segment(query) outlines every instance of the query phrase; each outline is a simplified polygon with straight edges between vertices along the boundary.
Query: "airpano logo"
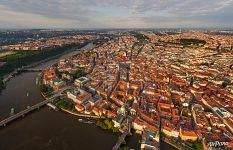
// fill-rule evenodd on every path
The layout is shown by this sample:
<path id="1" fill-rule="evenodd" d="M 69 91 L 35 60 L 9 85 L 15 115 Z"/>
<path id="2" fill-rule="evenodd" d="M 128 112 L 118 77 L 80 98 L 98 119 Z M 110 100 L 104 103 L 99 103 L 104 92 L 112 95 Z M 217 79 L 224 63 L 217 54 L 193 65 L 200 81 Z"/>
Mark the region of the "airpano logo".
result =
<path id="1" fill-rule="evenodd" d="M 227 146 L 228 144 L 228 142 L 225 142 L 215 141 L 213 142 L 208 142 L 208 146 L 211 147 L 218 147 Z"/>

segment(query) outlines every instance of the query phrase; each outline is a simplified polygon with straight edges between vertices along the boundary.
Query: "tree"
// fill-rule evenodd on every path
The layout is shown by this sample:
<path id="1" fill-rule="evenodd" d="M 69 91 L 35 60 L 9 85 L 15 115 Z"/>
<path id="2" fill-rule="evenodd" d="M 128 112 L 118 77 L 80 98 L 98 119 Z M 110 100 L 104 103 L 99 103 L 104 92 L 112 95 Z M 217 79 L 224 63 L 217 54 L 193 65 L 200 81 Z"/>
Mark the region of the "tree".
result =
<path id="1" fill-rule="evenodd" d="M 204 40 L 199 39 L 195 39 L 189 38 L 191 39 L 182 38 L 178 40 L 180 41 L 179 42 L 182 44 L 186 45 L 197 44 L 195 45 L 200 44 L 206 44 L 206 41 Z"/>
<path id="2" fill-rule="evenodd" d="M 1 78 L 0 80 L 0 91 L 5 88 L 5 86 Z"/>
<path id="3" fill-rule="evenodd" d="M 196 143 L 195 145 L 195 149 L 198 150 L 204 150 L 203 145 L 200 143 Z"/>
<path id="4" fill-rule="evenodd" d="M 122 147 L 118 148 L 118 150 L 129 150 L 131 149 L 127 146 Z"/>
<path id="5" fill-rule="evenodd" d="M 83 69 L 79 68 L 73 75 L 73 79 L 77 79 L 81 77 L 88 75 L 87 74 Z"/>
<path id="6" fill-rule="evenodd" d="M 43 84 L 40 84 L 39 87 L 40 91 L 46 96 L 50 96 L 52 91 L 52 89 Z"/>
<path id="7" fill-rule="evenodd" d="M 228 83 L 224 81 L 221 86 L 221 88 L 226 88 L 228 84 Z"/>

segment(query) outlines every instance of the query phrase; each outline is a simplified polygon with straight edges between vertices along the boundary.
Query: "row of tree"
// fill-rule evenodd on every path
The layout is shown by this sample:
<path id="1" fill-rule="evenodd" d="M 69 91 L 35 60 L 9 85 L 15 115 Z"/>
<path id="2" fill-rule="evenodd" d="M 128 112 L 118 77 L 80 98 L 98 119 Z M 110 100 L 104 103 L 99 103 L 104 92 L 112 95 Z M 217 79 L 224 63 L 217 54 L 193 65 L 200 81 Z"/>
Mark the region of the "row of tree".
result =
<path id="1" fill-rule="evenodd" d="M 1 92 L 3 88 L 4 90 L 5 86 L 2 79 L 0 79 L 0 92 Z"/>
<path id="2" fill-rule="evenodd" d="M 179 42 L 184 45 L 189 45 L 194 44 L 192 45 L 204 44 L 202 45 L 206 44 L 206 41 L 201 39 L 196 39 L 192 38 L 188 39 L 186 38 L 183 38 L 179 39 Z"/>
<path id="3" fill-rule="evenodd" d="M 40 84 L 39 87 L 40 91 L 43 95 L 47 97 L 52 95 L 52 89 L 47 86 L 43 84 Z"/>
<path id="4" fill-rule="evenodd" d="M 147 36 L 135 31 L 131 31 L 130 34 L 137 38 L 138 41 L 150 40 L 149 39 Z"/>
<path id="5" fill-rule="evenodd" d="M 103 120 L 98 120 L 96 123 L 97 126 L 104 130 L 110 130 L 115 133 L 118 132 L 119 132 L 119 128 L 114 127 L 114 124 L 112 120 L 113 119 L 107 118 Z"/>
<path id="6" fill-rule="evenodd" d="M 20 51 L 15 54 L 8 56 L 4 58 L 6 63 L 2 66 L 0 68 L 0 76 L 2 76 L 14 71 L 15 68 L 20 68 L 23 66 L 29 65 L 36 62 L 52 57 L 62 53 L 67 50 L 74 48 L 72 47 L 77 47 L 77 46 L 81 47 L 85 44 L 73 44 L 69 45 L 65 45 L 61 47 L 57 47 L 46 49 L 48 50 L 35 51 L 31 52 L 33 51 L 26 52 Z"/>

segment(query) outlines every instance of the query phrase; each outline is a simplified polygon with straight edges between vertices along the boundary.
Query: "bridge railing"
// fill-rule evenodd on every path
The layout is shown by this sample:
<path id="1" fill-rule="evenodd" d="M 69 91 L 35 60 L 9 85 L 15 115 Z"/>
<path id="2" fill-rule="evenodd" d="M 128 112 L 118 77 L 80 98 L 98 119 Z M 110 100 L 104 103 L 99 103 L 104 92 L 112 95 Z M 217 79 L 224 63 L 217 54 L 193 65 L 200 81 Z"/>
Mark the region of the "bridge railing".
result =
<path id="1" fill-rule="evenodd" d="M 54 94 L 53 96 L 49 98 L 34 105 L 29 107 L 28 108 L 17 113 L 1 121 L 0 122 L 0 126 L 3 126 L 12 121 L 20 117 L 25 115 L 30 112 L 48 103 L 52 101 L 57 97 L 61 95 L 62 91 L 63 91 L 70 88 L 69 86 L 67 87 L 66 87 L 62 89 L 61 89 L 55 93 Z"/>
<path id="2" fill-rule="evenodd" d="M 0 126 L 6 125 L 8 123 L 20 117 L 25 115 L 30 112 L 46 104 L 54 99 L 56 97 L 52 97 L 48 99 L 36 104 L 32 106 L 30 106 L 30 107 L 15 114 L 5 119 L 0 122 Z"/>

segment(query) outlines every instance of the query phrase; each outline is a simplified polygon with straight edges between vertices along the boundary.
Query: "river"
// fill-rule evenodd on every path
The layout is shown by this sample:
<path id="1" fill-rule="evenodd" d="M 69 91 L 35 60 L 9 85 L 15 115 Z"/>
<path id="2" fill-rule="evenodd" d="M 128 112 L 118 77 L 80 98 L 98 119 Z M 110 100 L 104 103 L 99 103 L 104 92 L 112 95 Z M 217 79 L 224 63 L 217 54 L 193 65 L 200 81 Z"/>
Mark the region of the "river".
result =
<path id="1" fill-rule="evenodd" d="M 117 140 L 118 135 L 110 132 L 104 131 L 98 128 L 93 124 L 86 124 L 78 122 L 78 118 L 75 116 L 61 112 L 56 112 L 45 107 L 28 115 L 24 118 L 11 123 L 7 126 L 0 129 L 0 150 L 63 150 L 72 150 L 76 149 L 81 150 L 110 150 Z M 7 84 L 5 89 L 0 93 L 0 120 L 1 120 L 9 116 L 11 108 L 14 108 L 15 112 L 20 111 L 43 100 L 43 98 L 36 86 L 35 82 L 38 72 L 25 72 L 11 79 Z M 77 54 L 81 50 L 77 50 L 60 57 L 42 64 L 36 67 L 37 68 L 43 69 L 55 63 L 62 58 Z M 139 142 L 140 136 L 135 134 L 127 139 L 126 138 L 127 143 L 134 149 L 139 149 L 140 145 Z M 91 43 L 81 49 L 90 49 L 95 46 Z M 162 149 L 170 149 L 169 145 L 162 143 Z"/>

